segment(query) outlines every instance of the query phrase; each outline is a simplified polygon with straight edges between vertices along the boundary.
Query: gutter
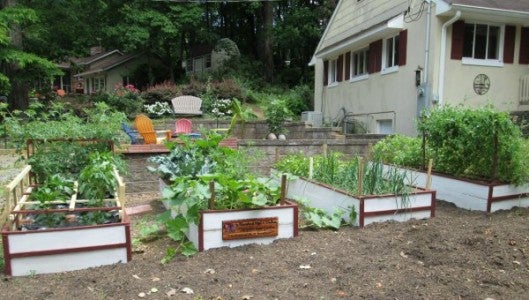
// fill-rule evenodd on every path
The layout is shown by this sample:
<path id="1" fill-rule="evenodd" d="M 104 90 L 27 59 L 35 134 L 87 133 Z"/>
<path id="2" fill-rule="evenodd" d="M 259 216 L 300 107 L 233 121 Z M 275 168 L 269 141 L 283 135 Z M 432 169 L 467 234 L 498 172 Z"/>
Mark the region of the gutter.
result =
<path id="1" fill-rule="evenodd" d="M 440 58 L 439 65 L 440 67 L 438 79 L 438 98 L 439 96 L 438 102 L 439 106 L 443 106 L 444 88 L 444 80 L 446 65 L 445 67 L 446 51 L 446 42 L 447 28 L 461 18 L 461 12 L 462 11 L 458 10 L 453 18 L 449 20 L 442 25 L 441 47 L 440 54 Z"/>

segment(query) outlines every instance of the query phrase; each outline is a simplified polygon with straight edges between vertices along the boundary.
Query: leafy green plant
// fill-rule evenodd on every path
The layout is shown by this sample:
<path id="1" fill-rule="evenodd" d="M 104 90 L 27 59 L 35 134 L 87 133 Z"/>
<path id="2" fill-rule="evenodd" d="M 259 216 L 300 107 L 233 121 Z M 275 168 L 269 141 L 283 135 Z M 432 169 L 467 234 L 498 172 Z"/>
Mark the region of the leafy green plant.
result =
<path id="1" fill-rule="evenodd" d="M 67 179 L 58 174 L 53 174 L 55 175 L 50 176 L 46 182 L 38 186 L 37 190 L 31 194 L 31 199 L 40 202 L 41 208 L 48 208 L 51 201 L 60 200 L 69 200 L 74 193 L 74 181 L 71 179 Z"/>
<path id="2" fill-rule="evenodd" d="M 292 116 L 292 113 L 289 109 L 287 103 L 284 99 L 277 98 L 270 101 L 268 105 L 265 108 L 266 123 L 267 123 L 269 131 L 272 133 L 278 134 L 285 133 L 284 124 L 286 120 Z"/>
<path id="3" fill-rule="evenodd" d="M 418 128 L 425 137 L 426 142 L 424 146 L 421 138 L 402 137 L 402 136 L 389 137 L 377 143 L 373 148 L 375 159 L 384 162 L 412 168 L 425 167 L 426 160 L 433 159 L 435 171 L 458 177 L 491 181 L 499 181 L 520 184 L 529 181 L 529 163 L 527 159 L 527 140 L 523 139 L 520 129 L 512 120 L 508 113 L 495 111 L 491 106 L 476 109 L 446 106 L 432 111 L 428 115 L 420 119 Z"/>
<path id="4" fill-rule="evenodd" d="M 123 169 L 123 162 L 111 152 L 93 152 L 89 155 L 87 164 L 81 171 L 79 177 L 79 191 L 82 198 L 90 200 L 91 204 L 98 206 L 102 206 L 103 200 L 112 196 L 116 189 L 117 183 L 114 174 L 115 169 Z"/>
<path id="5" fill-rule="evenodd" d="M 341 227 L 342 223 L 342 219 L 345 212 L 337 208 L 334 213 L 330 215 L 326 213 L 323 209 L 316 208 L 308 206 L 306 200 L 298 198 L 296 199 L 297 203 L 301 204 L 303 215 L 303 221 L 306 228 L 317 229 L 328 229 L 326 228 L 337 230 Z M 351 219 L 351 223 L 352 221 L 355 219 Z"/>
<path id="6" fill-rule="evenodd" d="M 383 172 L 383 164 L 376 162 L 370 162 L 365 165 L 363 170 L 362 191 L 358 191 L 359 170 L 360 166 L 360 158 L 346 159 L 342 153 L 336 152 L 332 152 L 326 155 L 314 156 L 313 173 L 313 179 L 320 182 L 325 183 L 344 190 L 356 195 L 369 195 L 390 194 L 405 195 L 409 194 L 410 187 L 405 184 L 407 174 L 394 173 L 390 172 Z M 309 158 L 299 154 L 291 154 L 284 157 L 274 164 L 274 168 L 286 172 L 301 176 L 308 177 L 308 172 Z"/>
<path id="7" fill-rule="evenodd" d="M 179 252 L 185 255 L 192 255 L 196 250 L 191 242 L 186 240 L 185 233 L 191 223 L 198 224 L 201 210 L 208 209 L 212 196 L 210 185 L 214 182 L 214 209 L 233 209 L 254 208 L 278 204 L 280 191 L 277 183 L 273 180 L 253 176 L 244 162 L 248 162 L 239 151 L 219 146 L 219 142 L 224 137 L 215 133 L 207 133 L 202 140 L 184 140 L 184 145 L 167 144 L 170 150 L 169 154 L 150 159 L 150 162 L 157 163 L 156 167 L 149 166 L 149 170 L 158 173 L 169 185 L 163 192 L 163 200 L 170 210 L 160 216 L 160 220 L 164 225 L 170 238 L 178 242 L 178 246 L 167 251 L 164 261 L 168 260 Z"/>

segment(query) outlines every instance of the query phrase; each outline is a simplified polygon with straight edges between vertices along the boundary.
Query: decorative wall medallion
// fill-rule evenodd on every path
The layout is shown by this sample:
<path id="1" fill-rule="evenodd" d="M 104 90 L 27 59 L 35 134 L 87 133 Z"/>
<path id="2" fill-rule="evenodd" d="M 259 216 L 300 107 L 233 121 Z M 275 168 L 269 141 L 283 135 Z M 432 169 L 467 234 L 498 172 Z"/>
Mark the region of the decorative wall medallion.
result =
<path id="1" fill-rule="evenodd" d="M 490 87 L 490 81 L 489 77 L 485 74 L 479 74 L 474 78 L 473 85 L 473 86 L 475 93 L 479 95 L 483 95 L 487 93 Z"/>

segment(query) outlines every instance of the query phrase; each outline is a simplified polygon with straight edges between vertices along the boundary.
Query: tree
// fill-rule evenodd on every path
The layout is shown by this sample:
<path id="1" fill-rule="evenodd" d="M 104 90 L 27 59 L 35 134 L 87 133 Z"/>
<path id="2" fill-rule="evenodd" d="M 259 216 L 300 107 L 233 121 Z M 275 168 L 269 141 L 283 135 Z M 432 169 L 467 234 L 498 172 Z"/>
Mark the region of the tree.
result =
<path id="1" fill-rule="evenodd" d="M 42 80 L 51 79 L 54 75 L 58 75 L 62 72 L 53 63 L 46 59 L 32 53 L 25 51 L 23 47 L 23 34 L 27 25 L 31 24 L 36 21 L 36 15 L 33 10 L 17 5 L 15 1 L 11 0 L 3 1 L 0 13 L 0 94 L 8 94 L 8 102 L 12 108 L 19 109 L 25 109 L 29 104 L 28 92 L 33 85 Z"/>

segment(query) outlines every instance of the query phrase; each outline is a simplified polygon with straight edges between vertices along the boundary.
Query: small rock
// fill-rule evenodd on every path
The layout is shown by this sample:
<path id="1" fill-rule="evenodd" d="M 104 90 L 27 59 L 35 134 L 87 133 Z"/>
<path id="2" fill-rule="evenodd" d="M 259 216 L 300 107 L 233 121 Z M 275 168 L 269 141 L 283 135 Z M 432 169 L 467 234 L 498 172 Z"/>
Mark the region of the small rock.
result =
<path id="1" fill-rule="evenodd" d="M 241 299 L 244 300 L 249 300 L 253 298 L 253 295 L 243 295 Z"/>
<path id="2" fill-rule="evenodd" d="M 309 265 L 300 265 L 299 268 L 302 269 L 311 269 L 311 266 Z"/>
<path id="3" fill-rule="evenodd" d="M 213 269 L 207 269 L 203 272 L 206 274 L 214 274 L 215 272 L 215 270 Z"/>
<path id="4" fill-rule="evenodd" d="M 191 288 L 187 287 L 183 287 L 181 291 L 186 294 L 194 294 L 194 292 Z"/>
<path id="5" fill-rule="evenodd" d="M 142 292 L 141 291 L 138 295 L 139 298 L 145 298 L 146 297 L 146 293 Z"/>
<path id="6" fill-rule="evenodd" d="M 176 291 L 177 293 L 176 289 L 172 288 L 172 289 L 166 292 L 165 294 L 169 297 L 176 295 Z"/>

